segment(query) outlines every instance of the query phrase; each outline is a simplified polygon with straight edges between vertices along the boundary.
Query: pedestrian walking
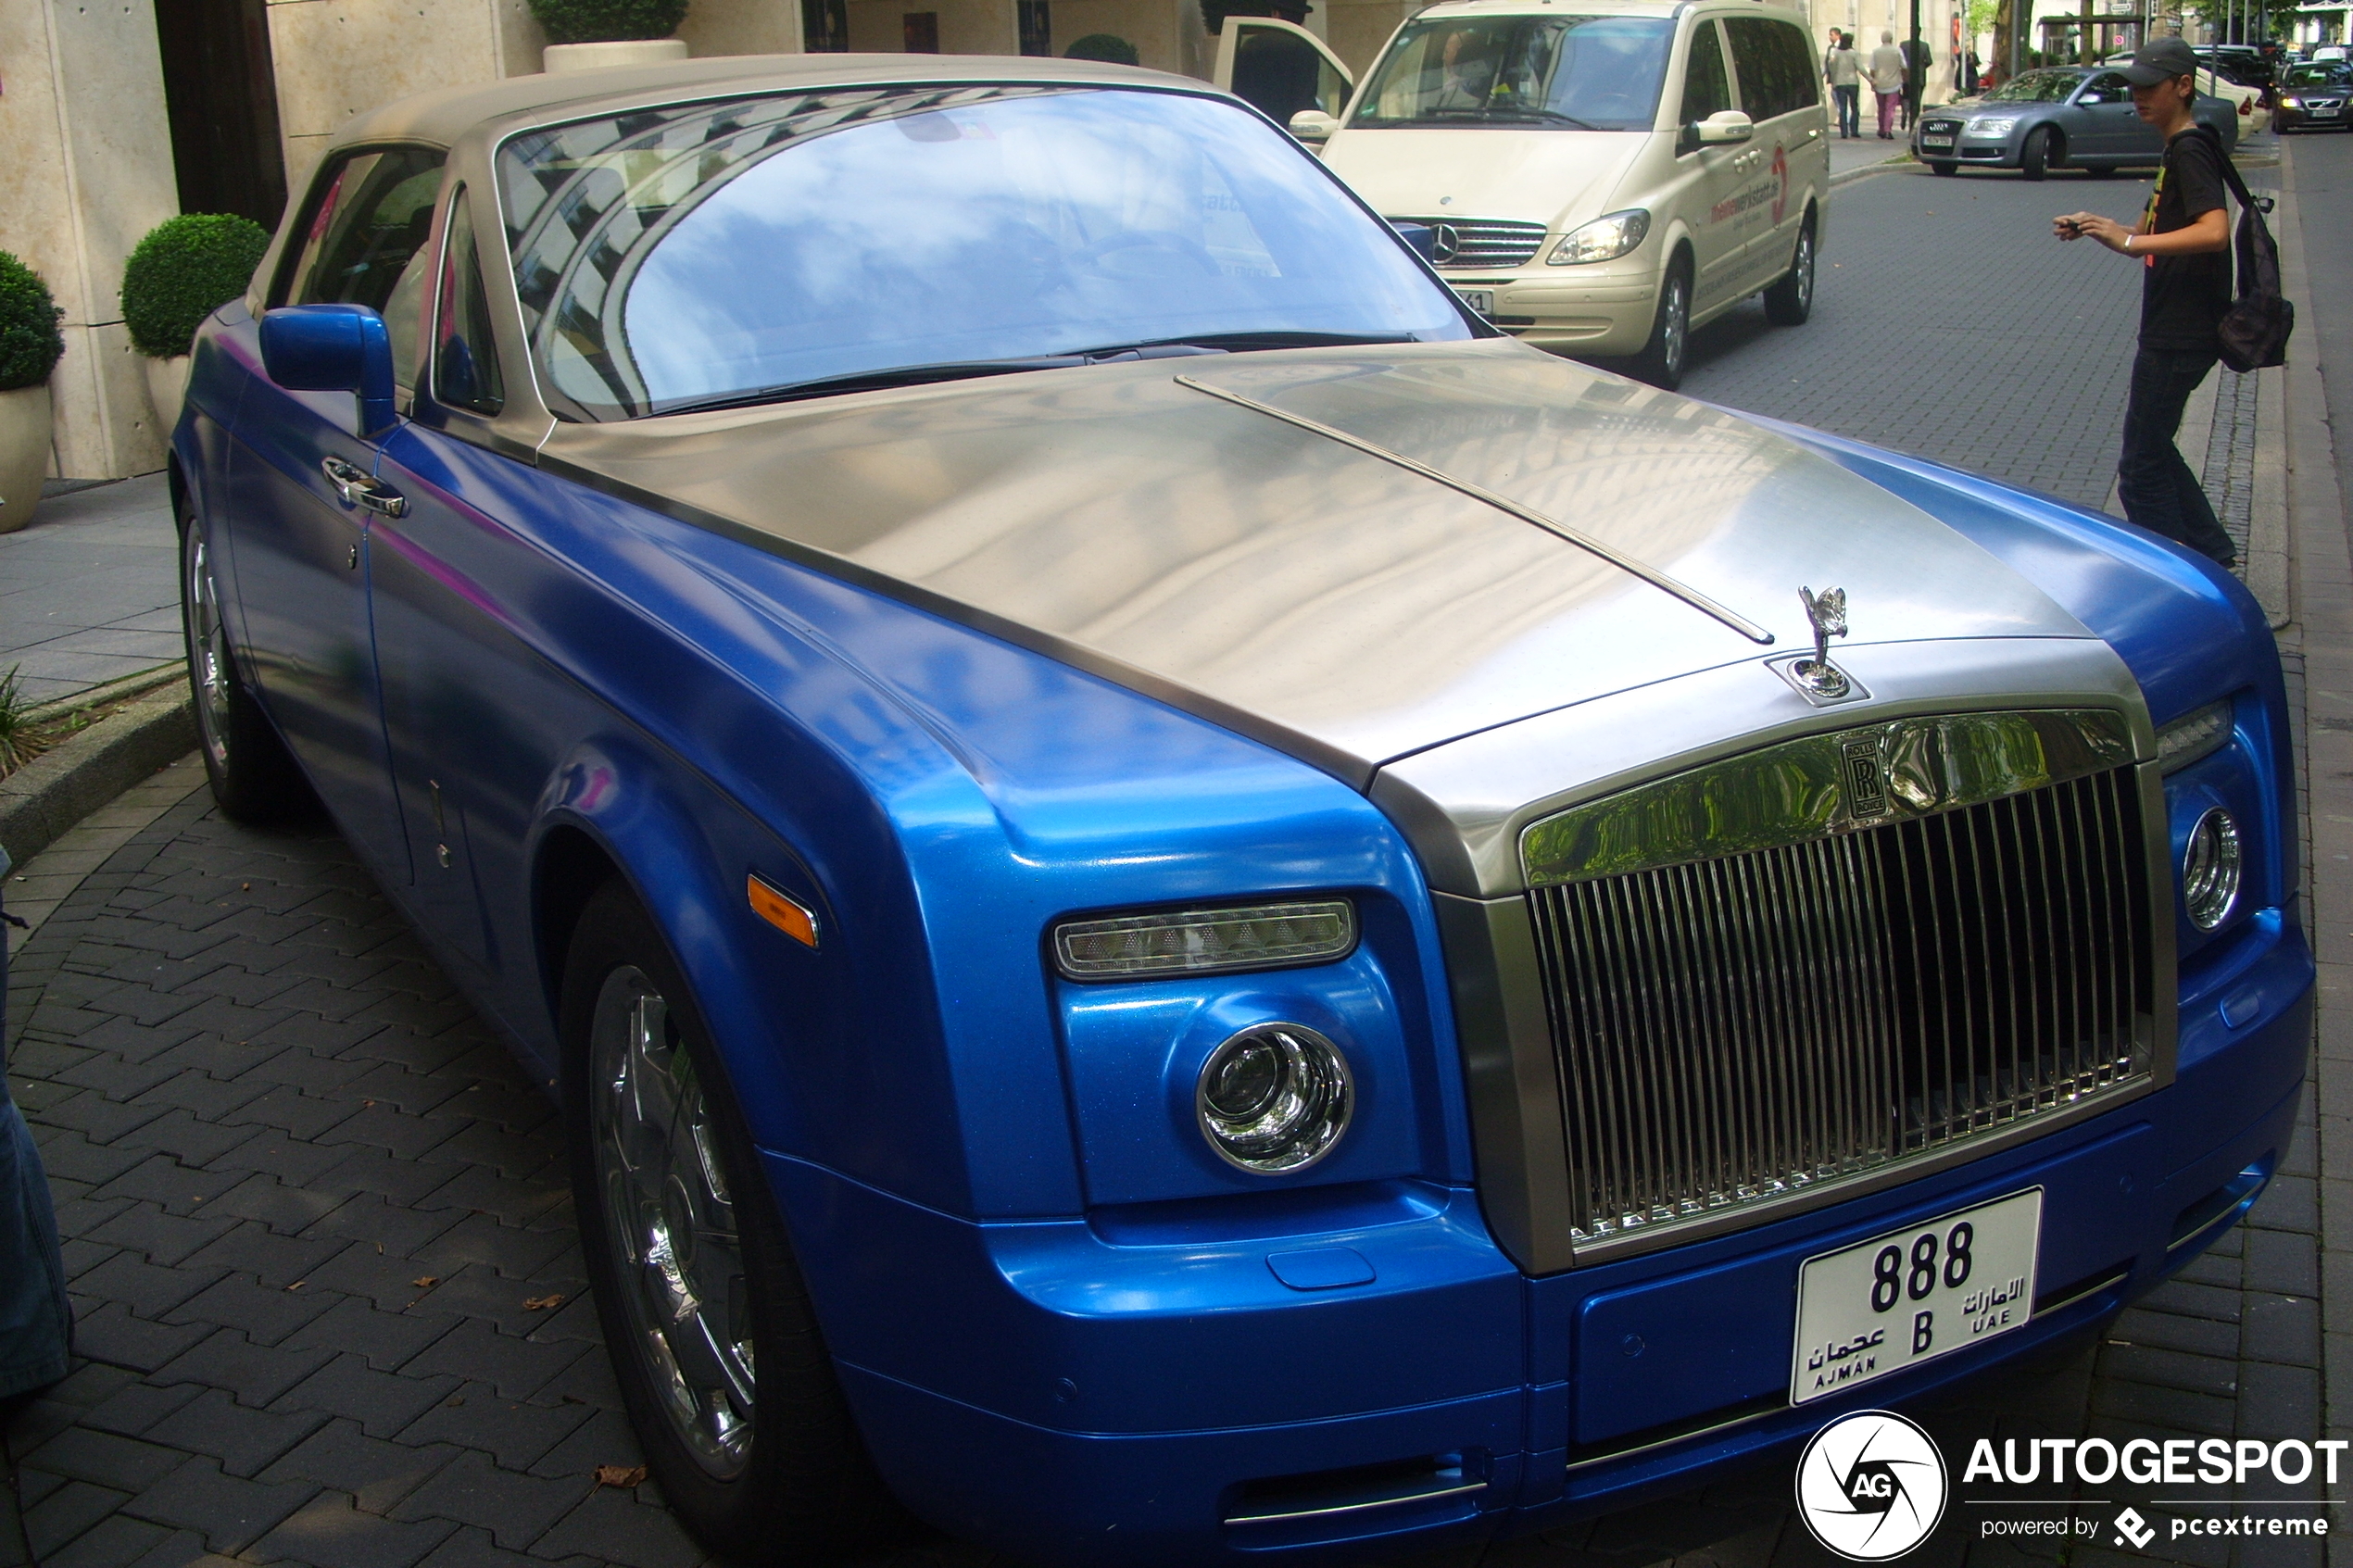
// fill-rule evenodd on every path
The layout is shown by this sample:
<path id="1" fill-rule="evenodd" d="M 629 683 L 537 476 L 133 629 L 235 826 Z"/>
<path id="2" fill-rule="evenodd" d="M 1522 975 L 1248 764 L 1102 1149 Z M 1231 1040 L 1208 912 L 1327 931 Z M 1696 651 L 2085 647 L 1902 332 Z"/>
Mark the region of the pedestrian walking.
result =
<path id="1" fill-rule="evenodd" d="M 51 1192 L 29 1129 L 7 1091 L 4 1053 L 0 1055 L 0 1421 L 21 1397 L 60 1380 L 68 1371 L 71 1320 Z M 0 927 L 0 1035 L 4 1035 L 6 960 L 5 927 Z M 0 850 L 0 877 L 5 877 L 9 862 L 5 850 Z"/>
<path id="2" fill-rule="evenodd" d="M 1906 72 L 1904 56 L 1895 45 L 1892 30 L 1882 30 L 1882 45 L 1873 51 L 1869 58 L 1869 79 L 1876 96 L 1879 138 L 1885 140 L 1894 139 L 1894 119 L 1900 104 Z"/>
<path id="3" fill-rule="evenodd" d="M 2219 325 L 2233 301 L 2224 156 L 2218 139 L 2192 119 L 2198 60 L 2180 37 L 2165 37 L 2141 47 L 2123 69 L 2137 114 L 2167 139 L 2162 164 L 2139 224 L 2131 229 L 2104 215 L 2080 211 L 2056 220 L 2055 231 L 2062 241 L 2088 237 L 2143 264 L 2143 305 L 2138 349 L 2133 367 L 2118 473 L 2118 495 L 2129 520 L 2231 566 L 2235 549 L 2174 441 L 2188 398 L 2219 361 Z"/>
<path id="4" fill-rule="evenodd" d="M 1917 119 L 1929 72 L 1932 64 L 1932 49 L 1924 40 L 1906 38 L 1898 47 L 1906 61 L 1902 110 L 1902 129 L 1908 133 Z"/>
<path id="5" fill-rule="evenodd" d="M 1825 57 L 1825 79 L 1831 87 L 1836 107 L 1840 137 L 1845 139 L 1859 138 L 1859 96 L 1861 64 L 1850 34 L 1832 29 L 1831 47 Z"/>

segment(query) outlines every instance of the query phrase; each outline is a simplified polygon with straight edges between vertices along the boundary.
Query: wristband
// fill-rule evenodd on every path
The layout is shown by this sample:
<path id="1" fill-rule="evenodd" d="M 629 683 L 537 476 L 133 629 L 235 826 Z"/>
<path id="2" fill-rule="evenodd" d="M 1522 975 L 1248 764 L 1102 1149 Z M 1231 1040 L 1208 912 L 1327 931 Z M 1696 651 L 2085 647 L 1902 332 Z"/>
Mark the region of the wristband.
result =
<path id="1" fill-rule="evenodd" d="M 2133 235 L 2129 232 L 2124 236 L 2123 250 L 2124 254 L 2132 254 L 2132 242 Z"/>

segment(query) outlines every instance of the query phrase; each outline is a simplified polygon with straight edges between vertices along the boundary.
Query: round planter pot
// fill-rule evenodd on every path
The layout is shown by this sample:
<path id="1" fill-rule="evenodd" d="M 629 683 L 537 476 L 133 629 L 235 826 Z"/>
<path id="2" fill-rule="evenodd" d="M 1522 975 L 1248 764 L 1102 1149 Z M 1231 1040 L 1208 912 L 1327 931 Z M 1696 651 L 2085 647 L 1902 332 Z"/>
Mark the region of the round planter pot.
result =
<path id="1" fill-rule="evenodd" d="M 542 55 L 545 72 L 560 73 L 666 63 L 689 57 L 689 47 L 683 39 L 628 40 L 547 45 Z"/>
<path id="2" fill-rule="evenodd" d="M 189 374 L 190 356 L 182 355 L 167 358 L 141 358 L 151 402 L 158 420 L 157 431 L 167 446 L 176 428 Z"/>
<path id="3" fill-rule="evenodd" d="M 0 392 L 0 533 L 19 530 L 31 521 L 48 465 L 52 433 L 52 404 L 49 387 L 45 384 Z"/>

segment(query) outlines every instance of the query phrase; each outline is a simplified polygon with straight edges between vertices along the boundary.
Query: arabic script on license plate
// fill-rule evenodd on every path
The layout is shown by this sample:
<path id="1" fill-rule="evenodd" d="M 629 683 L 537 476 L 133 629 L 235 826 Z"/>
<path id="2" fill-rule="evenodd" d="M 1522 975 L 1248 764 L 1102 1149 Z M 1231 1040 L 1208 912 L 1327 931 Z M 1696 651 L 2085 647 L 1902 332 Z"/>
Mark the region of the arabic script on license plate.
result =
<path id="1" fill-rule="evenodd" d="M 2024 1326 L 2032 1308 L 2043 1188 L 2037 1187 L 1808 1260 L 1801 1266 L 1791 1403 L 1803 1404 Z"/>

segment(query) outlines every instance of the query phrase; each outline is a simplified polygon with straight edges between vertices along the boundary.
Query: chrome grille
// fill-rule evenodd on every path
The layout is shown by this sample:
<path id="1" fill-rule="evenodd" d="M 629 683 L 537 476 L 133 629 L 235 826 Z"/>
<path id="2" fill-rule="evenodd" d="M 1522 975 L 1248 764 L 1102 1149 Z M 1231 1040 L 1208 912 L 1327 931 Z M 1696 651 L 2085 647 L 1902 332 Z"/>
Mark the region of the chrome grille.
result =
<path id="1" fill-rule="evenodd" d="M 2140 797 L 2129 765 L 1948 811 L 1738 854 L 1533 889 L 1529 895 L 1561 1074 L 1576 1239 L 1587 1243 L 1692 1221 L 1945 1149 L 2145 1077 L 2155 1060 L 2154 974 Z"/>
<path id="2" fill-rule="evenodd" d="M 1547 232 L 1544 224 L 1506 220 L 1432 217 L 1401 217 L 1390 221 L 1426 225 L 1438 232 L 1435 264 L 1450 268 L 1516 268 L 1532 261 Z M 1450 252 L 1446 237 L 1450 232 L 1455 238 Z"/>

